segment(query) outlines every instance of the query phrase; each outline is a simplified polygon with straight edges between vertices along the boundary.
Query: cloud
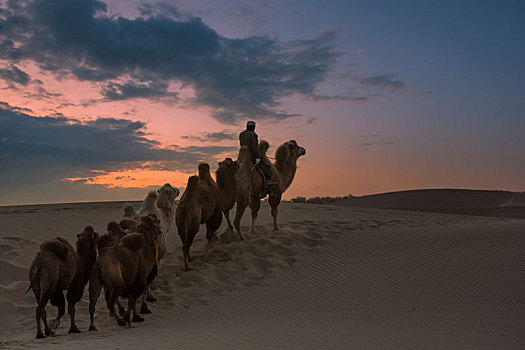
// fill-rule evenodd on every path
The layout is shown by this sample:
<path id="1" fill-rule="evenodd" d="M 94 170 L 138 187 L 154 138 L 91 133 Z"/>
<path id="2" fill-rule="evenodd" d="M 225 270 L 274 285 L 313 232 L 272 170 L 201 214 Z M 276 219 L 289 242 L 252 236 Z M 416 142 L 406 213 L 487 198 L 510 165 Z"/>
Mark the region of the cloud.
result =
<path id="1" fill-rule="evenodd" d="M 30 81 L 30 76 L 25 72 L 21 70 L 16 66 L 14 65 L 9 66 L 11 67 L 1 68 L 0 69 L 0 78 L 10 83 L 15 83 L 23 85 L 27 85 Z"/>
<path id="2" fill-rule="evenodd" d="M 225 130 L 220 132 L 200 133 L 200 135 L 185 135 L 180 138 L 194 140 L 202 142 L 218 142 L 228 140 L 236 140 L 238 136 L 235 134 Z"/>
<path id="3" fill-rule="evenodd" d="M 392 73 L 387 73 L 357 79 L 358 83 L 366 87 L 371 88 L 382 90 L 385 90 L 393 92 L 405 92 L 407 88 L 407 84 L 401 81 L 396 79 L 396 74 Z"/>
<path id="4" fill-rule="evenodd" d="M 176 9 L 170 6 L 169 16 L 161 16 L 159 10 L 166 9 L 166 2 L 141 7 L 142 17 L 131 19 L 120 16 L 108 16 L 106 3 L 96 0 L 45 0 L 21 1 L 11 0 L 0 13 L 0 57 L 14 63 L 26 60 L 34 62 L 43 70 L 62 76 L 70 75 L 76 79 L 101 83 L 101 94 L 109 100 L 139 98 L 159 98 L 163 96 L 174 96 L 165 88 L 171 81 L 192 88 L 194 95 L 189 102 L 191 106 L 208 108 L 216 119 L 224 123 L 235 124 L 238 120 L 248 118 L 258 119 L 265 118 L 284 119 L 299 115 L 282 109 L 281 99 L 296 94 L 315 96 L 318 85 L 323 82 L 341 53 L 335 49 L 337 31 L 324 30 L 312 39 L 281 42 L 278 38 L 266 36 L 251 36 L 239 39 L 233 39 L 222 36 L 197 17 L 181 19 Z"/>
<path id="5" fill-rule="evenodd" d="M 163 82 L 150 82 L 144 83 L 129 81 L 123 84 L 113 83 L 108 84 L 103 88 L 102 95 L 109 100 L 123 100 L 133 98 L 153 98 L 170 96 L 176 98 L 177 93 L 172 92 L 168 92 L 168 84 Z"/>
<path id="6" fill-rule="evenodd" d="M 361 136 L 366 141 L 349 146 L 348 145 L 348 149 L 356 149 L 360 151 L 368 151 L 374 148 L 381 148 L 388 147 L 394 145 L 398 143 L 394 138 L 386 137 L 382 135 L 378 134 L 372 134 L 368 135 Z"/>
<path id="7" fill-rule="evenodd" d="M 0 102 L 0 176 L 0 181 L 6 185 L 11 181 L 20 184 L 20 179 L 25 178 L 31 181 L 42 181 L 44 176 L 47 179 L 59 179 L 69 176 L 89 176 L 93 170 L 116 171 L 121 169 L 138 168 L 161 168 L 173 171 L 194 172 L 199 162 L 213 162 L 216 157 L 226 152 L 234 152 L 236 148 L 219 146 L 195 147 L 180 147 L 176 146 L 164 148 L 156 141 L 149 138 L 145 130 L 146 126 L 143 122 L 124 119 L 102 118 L 86 121 L 60 116 L 34 117 L 22 112 L 17 108 Z"/>

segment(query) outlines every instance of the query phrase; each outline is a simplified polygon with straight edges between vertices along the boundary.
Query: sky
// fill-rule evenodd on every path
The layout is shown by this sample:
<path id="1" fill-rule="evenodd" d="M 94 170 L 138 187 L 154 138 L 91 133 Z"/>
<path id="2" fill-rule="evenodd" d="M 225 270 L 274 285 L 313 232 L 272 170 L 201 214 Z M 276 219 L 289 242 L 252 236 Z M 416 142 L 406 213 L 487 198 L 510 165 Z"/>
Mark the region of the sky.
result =
<path id="1" fill-rule="evenodd" d="M 0 0 L 0 205 L 143 199 L 148 191 L 168 182 L 182 189 L 201 161 L 210 163 L 213 172 L 225 157 L 237 158 L 238 136 L 248 120 L 256 120 L 259 139 L 268 140 L 271 156 L 280 144 L 293 139 L 308 151 L 298 162 L 297 176 L 283 198 L 358 195 L 422 188 L 460 188 L 525 191 L 525 3 L 521 1 L 311 1 L 261 0 L 252 1 L 34 0 Z"/>

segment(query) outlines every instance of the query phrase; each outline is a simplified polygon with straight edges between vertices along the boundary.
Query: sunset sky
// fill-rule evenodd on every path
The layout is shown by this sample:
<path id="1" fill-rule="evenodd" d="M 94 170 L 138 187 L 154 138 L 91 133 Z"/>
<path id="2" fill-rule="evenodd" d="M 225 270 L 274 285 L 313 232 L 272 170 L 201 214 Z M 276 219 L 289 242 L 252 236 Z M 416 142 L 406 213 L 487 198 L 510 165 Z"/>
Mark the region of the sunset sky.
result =
<path id="1" fill-rule="evenodd" d="M 368 194 L 418 188 L 462 188 L 525 191 L 525 1 L 285 1 L 247 1 L 39 0 L 30 1 L 0 0 L 0 205 L 109 200 L 140 200 L 151 189 L 168 182 L 182 189 L 201 161 L 209 162 L 214 172 L 219 160 L 237 156 L 239 135 L 248 120 L 256 120 L 259 139 L 269 140 L 271 156 L 279 144 L 294 138 L 308 153 L 300 159 L 296 179 L 284 197 Z"/>

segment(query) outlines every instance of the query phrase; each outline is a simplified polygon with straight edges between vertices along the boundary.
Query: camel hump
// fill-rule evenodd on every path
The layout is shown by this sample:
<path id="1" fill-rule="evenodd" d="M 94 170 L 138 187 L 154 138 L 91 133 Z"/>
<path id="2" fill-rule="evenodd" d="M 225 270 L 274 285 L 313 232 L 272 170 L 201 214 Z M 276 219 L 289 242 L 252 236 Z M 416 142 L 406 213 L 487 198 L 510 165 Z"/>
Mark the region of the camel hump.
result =
<path id="1" fill-rule="evenodd" d="M 145 246 L 145 240 L 143 235 L 139 233 L 130 233 L 132 234 L 128 234 L 122 238 L 120 242 L 120 246 L 125 247 L 131 250 L 132 251 L 137 251 L 141 249 Z"/>
<path id="2" fill-rule="evenodd" d="M 190 192 L 194 192 L 197 190 L 199 182 L 199 177 L 194 175 L 194 176 L 189 177 L 187 185 L 186 191 Z"/>
<path id="3" fill-rule="evenodd" d="M 57 238 L 50 239 L 46 241 L 41 245 L 40 250 L 43 251 L 49 251 L 53 252 L 56 256 L 62 260 L 64 260 L 68 257 L 69 251 L 69 243 L 64 238 L 60 237 L 55 237 Z"/>
<path id="4" fill-rule="evenodd" d="M 103 234 L 99 239 L 97 243 L 97 248 L 99 251 L 100 252 L 103 248 L 114 247 L 116 242 L 115 238 L 112 235 L 108 234 Z"/>
<path id="5" fill-rule="evenodd" d="M 198 175 L 200 179 L 208 179 L 210 176 L 211 178 L 210 172 L 210 168 L 209 164 L 205 163 L 200 163 L 198 167 Z"/>

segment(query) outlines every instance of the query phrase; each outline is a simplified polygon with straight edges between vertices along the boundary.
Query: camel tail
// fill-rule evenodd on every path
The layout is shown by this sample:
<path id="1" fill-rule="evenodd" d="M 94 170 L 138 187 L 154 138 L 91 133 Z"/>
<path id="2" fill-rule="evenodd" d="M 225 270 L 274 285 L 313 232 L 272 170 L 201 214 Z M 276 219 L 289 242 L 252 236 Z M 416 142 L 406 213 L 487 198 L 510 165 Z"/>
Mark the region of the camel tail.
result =
<path id="1" fill-rule="evenodd" d="M 37 263 L 35 264 L 33 264 L 30 270 L 30 284 L 28 288 L 25 292 L 24 294 L 25 294 L 31 290 L 36 283 L 38 283 L 38 279 L 41 267 L 41 264 Z"/>

